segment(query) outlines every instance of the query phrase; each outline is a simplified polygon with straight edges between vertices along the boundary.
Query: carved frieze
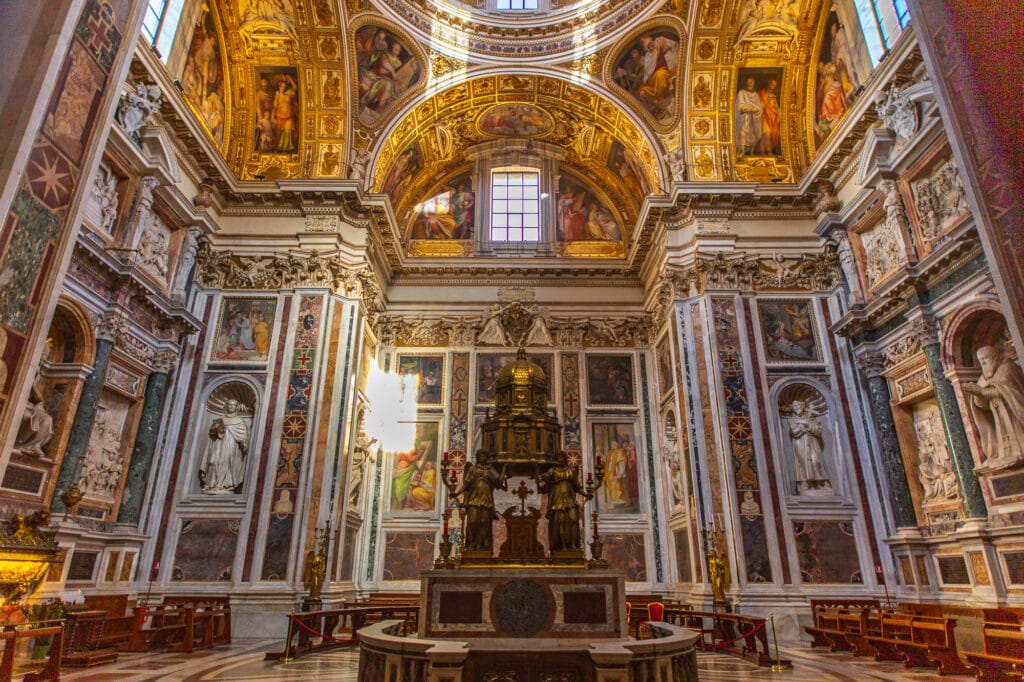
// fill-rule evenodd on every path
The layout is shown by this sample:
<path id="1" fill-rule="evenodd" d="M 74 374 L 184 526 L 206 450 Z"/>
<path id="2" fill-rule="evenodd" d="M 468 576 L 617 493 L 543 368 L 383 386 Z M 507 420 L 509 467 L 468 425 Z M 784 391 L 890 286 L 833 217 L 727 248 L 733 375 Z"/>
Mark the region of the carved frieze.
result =
<path id="1" fill-rule="evenodd" d="M 699 293 L 711 289 L 728 289 L 746 291 L 775 291 L 788 290 L 811 291 L 829 291 L 839 283 L 839 262 L 834 248 L 829 247 L 821 254 L 802 254 L 797 257 L 787 257 L 777 254 L 769 256 L 746 255 L 730 256 L 719 253 L 713 256 L 698 256 L 690 269 L 678 269 L 673 273 L 678 291 L 687 292 L 693 285 Z"/>
<path id="2" fill-rule="evenodd" d="M 927 243 L 937 238 L 939 234 L 956 223 L 969 212 L 965 194 L 956 164 L 951 157 L 933 170 L 927 177 L 915 181 L 910 184 L 914 200 L 914 206 L 922 236 Z"/>
<path id="3" fill-rule="evenodd" d="M 376 333 L 385 346 L 447 346 L 460 347 L 488 345 L 496 346 L 625 347 L 650 345 L 654 327 L 649 316 L 549 316 L 537 306 L 513 302 L 505 305 L 496 304 L 480 315 L 427 317 L 421 316 L 381 315 Z"/>

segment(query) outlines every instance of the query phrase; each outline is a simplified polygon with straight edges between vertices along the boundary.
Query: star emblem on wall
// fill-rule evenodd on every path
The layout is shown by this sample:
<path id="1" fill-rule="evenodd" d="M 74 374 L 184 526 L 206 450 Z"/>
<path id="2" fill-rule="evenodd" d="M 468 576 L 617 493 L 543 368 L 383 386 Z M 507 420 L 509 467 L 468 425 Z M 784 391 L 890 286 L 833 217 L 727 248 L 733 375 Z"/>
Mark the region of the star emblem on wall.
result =
<path id="1" fill-rule="evenodd" d="M 33 195 L 46 206 L 55 211 L 65 208 L 70 202 L 71 195 L 75 182 L 74 171 L 71 165 L 51 144 L 38 144 L 33 147 L 26 171 L 26 175 Z"/>

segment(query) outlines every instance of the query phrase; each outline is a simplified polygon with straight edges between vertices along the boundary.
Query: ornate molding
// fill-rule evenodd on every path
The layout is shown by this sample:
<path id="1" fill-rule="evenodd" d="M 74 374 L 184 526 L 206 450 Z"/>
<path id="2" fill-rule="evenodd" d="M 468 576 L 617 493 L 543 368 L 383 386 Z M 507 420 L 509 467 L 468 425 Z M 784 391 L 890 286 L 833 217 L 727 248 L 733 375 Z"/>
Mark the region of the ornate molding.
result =
<path id="1" fill-rule="evenodd" d="M 940 340 L 939 335 L 940 328 L 938 323 L 934 316 L 929 313 L 925 313 L 909 321 L 910 335 L 923 347 L 939 344 Z"/>
<path id="2" fill-rule="evenodd" d="M 694 285 L 698 292 L 714 289 L 725 289 L 747 291 L 829 291 L 839 284 L 839 261 L 834 248 L 830 245 L 820 254 L 802 254 L 797 257 L 786 257 L 776 254 L 769 256 L 746 255 L 730 256 L 719 253 L 713 256 L 699 255 L 689 270 L 677 269 L 673 274 L 677 290 L 687 291 Z"/>
<path id="3" fill-rule="evenodd" d="M 97 319 L 95 325 L 95 334 L 97 339 L 111 342 L 115 341 L 124 329 L 126 325 L 122 311 L 112 310 L 102 313 Z"/>
<path id="4" fill-rule="evenodd" d="M 168 349 L 160 349 L 155 352 L 152 357 L 150 363 L 150 368 L 156 373 L 170 374 L 178 364 L 179 360 L 179 356 L 176 351 Z"/>
<path id="5" fill-rule="evenodd" d="M 881 352 L 874 350 L 866 350 L 855 353 L 856 363 L 868 379 L 878 377 L 883 375 L 886 369 L 886 362 L 885 357 Z"/>
<path id="6" fill-rule="evenodd" d="M 513 348 L 519 346 L 548 347 L 645 347 L 651 344 L 654 328 L 650 315 L 596 317 L 592 316 L 550 316 L 538 306 L 515 301 L 505 304 L 497 304 L 477 315 L 469 315 L 426 317 L 422 315 L 381 315 L 374 331 L 384 346 L 415 346 L 492 347 Z"/>
<path id="7" fill-rule="evenodd" d="M 920 341 L 917 337 L 912 334 L 902 338 L 886 347 L 883 353 L 887 367 L 892 367 L 912 357 L 920 352 L 922 348 Z"/>

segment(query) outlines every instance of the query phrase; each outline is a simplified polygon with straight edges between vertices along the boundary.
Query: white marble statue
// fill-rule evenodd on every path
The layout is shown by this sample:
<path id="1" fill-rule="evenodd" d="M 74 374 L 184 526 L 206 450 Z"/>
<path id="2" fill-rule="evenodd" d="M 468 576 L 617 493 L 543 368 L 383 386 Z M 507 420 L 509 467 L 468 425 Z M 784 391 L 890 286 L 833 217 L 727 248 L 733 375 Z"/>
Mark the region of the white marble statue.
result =
<path id="1" fill-rule="evenodd" d="M 92 198 L 95 204 L 98 215 L 100 229 L 109 233 L 113 231 L 119 203 L 119 197 L 117 193 L 118 176 L 105 166 L 100 164 L 91 190 Z"/>
<path id="2" fill-rule="evenodd" d="M 681 471 L 681 466 L 680 457 L 676 443 L 663 443 L 662 448 L 662 457 L 665 464 L 666 474 L 670 483 L 673 501 L 677 505 L 681 503 L 685 496 L 680 475 Z"/>
<path id="3" fill-rule="evenodd" d="M 819 401 L 795 400 L 790 404 L 790 414 L 787 420 L 794 456 L 795 477 L 798 494 L 815 496 L 832 495 L 832 485 L 826 472 L 822 456 L 824 448 L 821 425 L 816 418 L 826 413 L 825 405 Z"/>
<path id="4" fill-rule="evenodd" d="M 201 487 L 204 493 L 217 494 L 232 493 L 242 485 L 244 478 L 244 460 L 248 451 L 249 427 L 242 412 L 242 407 L 237 400 L 229 399 L 226 403 L 226 410 L 224 415 L 214 419 L 209 431 L 209 441 L 200 464 L 199 475 Z"/>
<path id="5" fill-rule="evenodd" d="M 981 443 L 985 458 L 984 467 L 988 470 L 1006 469 L 1024 465 L 1024 373 L 1012 358 L 1005 357 L 997 347 L 985 346 L 978 349 L 976 355 L 982 370 L 982 375 L 978 382 L 965 382 L 962 389 L 971 396 L 970 407 L 981 438 Z"/>
<path id="6" fill-rule="evenodd" d="M 923 490 L 925 503 L 954 499 L 958 496 L 958 485 L 946 444 L 937 404 L 933 403 L 914 414 L 914 425 L 918 440 L 919 462 L 919 474 Z"/>
<path id="7" fill-rule="evenodd" d="M 358 504 L 361 488 L 366 476 L 366 471 L 374 463 L 373 455 L 370 450 L 371 446 L 377 442 L 376 438 L 370 439 L 362 428 L 363 417 L 360 415 L 360 426 L 353 444 L 350 471 L 351 481 L 348 499 L 350 504 L 354 506 Z"/>
<path id="8" fill-rule="evenodd" d="M 15 442 L 13 452 L 23 455 L 37 457 L 42 457 L 46 456 L 44 448 L 53 435 L 53 419 L 47 411 L 41 394 L 37 386 L 33 385 L 30 391 L 29 399 L 21 418 L 21 421 Z"/>
<path id="9" fill-rule="evenodd" d="M 140 83 L 133 89 L 129 89 L 123 96 L 117 114 L 117 120 L 128 135 L 138 140 L 138 132 L 144 124 L 148 122 L 159 109 L 161 104 L 162 93 L 157 86 Z"/>
<path id="10" fill-rule="evenodd" d="M 78 486 L 87 497 L 98 500 L 113 501 L 123 468 L 122 452 L 123 446 L 122 437 L 128 409 L 126 404 L 101 397 L 85 454 Z"/>

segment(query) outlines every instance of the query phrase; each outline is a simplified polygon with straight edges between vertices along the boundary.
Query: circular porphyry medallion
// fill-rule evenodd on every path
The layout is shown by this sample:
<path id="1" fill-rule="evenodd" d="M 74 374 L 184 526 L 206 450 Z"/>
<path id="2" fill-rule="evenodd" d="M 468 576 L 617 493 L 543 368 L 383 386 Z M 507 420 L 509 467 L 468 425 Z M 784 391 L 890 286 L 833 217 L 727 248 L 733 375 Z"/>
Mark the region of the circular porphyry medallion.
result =
<path id="1" fill-rule="evenodd" d="M 548 588 L 532 580 L 524 579 L 515 579 L 501 585 L 495 590 L 492 597 L 493 621 L 499 630 L 508 636 L 525 638 L 532 637 L 543 630 L 551 620 L 553 605 L 553 598 Z"/>

